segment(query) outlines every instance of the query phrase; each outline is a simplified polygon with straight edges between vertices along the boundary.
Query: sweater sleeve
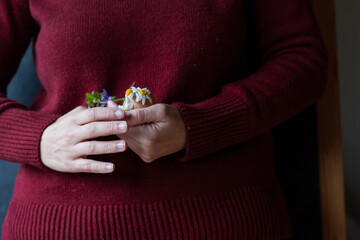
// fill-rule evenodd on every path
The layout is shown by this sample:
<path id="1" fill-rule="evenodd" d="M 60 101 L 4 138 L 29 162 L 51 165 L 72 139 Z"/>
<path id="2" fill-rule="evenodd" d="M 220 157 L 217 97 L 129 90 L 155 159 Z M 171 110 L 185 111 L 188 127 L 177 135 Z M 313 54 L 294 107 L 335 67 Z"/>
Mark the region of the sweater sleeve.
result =
<path id="1" fill-rule="evenodd" d="M 258 37 L 258 49 L 261 60 L 261 65 L 254 73 L 243 79 L 224 85 L 219 94 L 213 98 L 191 105 L 180 102 L 172 103 L 179 109 L 186 127 L 186 145 L 185 154 L 180 157 L 180 162 L 198 158 L 233 145 L 239 144 L 262 134 L 299 112 L 316 101 L 321 95 L 325 87 L 327 64 L 327 52 L 323 44 L 309 1 L 305 0 L 257 0 L 251 1 L 255 22 L 252 26 Z"/>
<path id="2" fill-rule="evenodd" d="M 0 158 L 9 161 L 32 165 L 41 168 L 45 168 L 40 159 L 40 141 L 43 130 L 50 124 L 59 117 L 54 114 L 31 111 L 25 106 L 6 97 L 6 89 L 9 82 L 16 71 L 23 55 L 35 31 L 36 25 L 29 11 L 28 1 L 22 0 L 1 0 L 0 3 L 0 137 Z"/>

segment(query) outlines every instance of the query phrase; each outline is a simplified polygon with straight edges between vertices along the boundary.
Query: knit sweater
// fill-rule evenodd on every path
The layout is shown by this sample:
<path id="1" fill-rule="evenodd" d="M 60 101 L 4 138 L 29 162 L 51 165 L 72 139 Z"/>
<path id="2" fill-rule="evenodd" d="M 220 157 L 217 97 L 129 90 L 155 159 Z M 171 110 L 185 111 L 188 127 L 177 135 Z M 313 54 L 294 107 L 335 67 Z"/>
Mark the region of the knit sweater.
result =
<path id="1" fill-rule="evenodd" d="M 0 159 L 21 163 L 13 195 L 3 227 L 3 239 L 280 239 L 290 237 L 292 233 L 285 202 L 278 184 L 273 164 L 272 128 L 316 101 L 323 91 L 325 83 L 326 53 L 308 0 L 198 0 L 152 1 L 136 0 L 126 1 L 106 0 L 61 1 L 47 0 L 1 0 L 0 8 Z M 79 105 L 85 106 L 85 92 L 108 90 L 109 94 L 121 97 L 133 82 L 152 91 L 158 102 L 172 104 L 178 108 L 186 127 L 186 149 L 146 164 L 130 149 L 123 153 L 92 156 L 88 158 L 113 162 L 117 168 L 114 173 L 103 175 L 82 173 L 76 174 L 55 172 L 42 165 L 39 148 L 42 132 L 59 117 Z M 6 97 L 6 87 L 17 68 L 23 54 L 32 38 L 34 42 L 34 59 L 38 75 L 43 87 L 33 102 L 30 109 Z M 116 139 L 115 135 L 102 140 Z"/>

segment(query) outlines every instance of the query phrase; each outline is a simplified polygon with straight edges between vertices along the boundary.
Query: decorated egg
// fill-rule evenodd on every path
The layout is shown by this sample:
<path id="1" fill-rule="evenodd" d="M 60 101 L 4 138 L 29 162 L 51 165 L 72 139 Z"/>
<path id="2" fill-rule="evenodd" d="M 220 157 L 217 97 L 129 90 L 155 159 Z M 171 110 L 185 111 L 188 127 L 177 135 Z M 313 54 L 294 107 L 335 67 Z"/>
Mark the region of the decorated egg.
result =
<path id="1" fill-rule="evenodd" d="M 140 108 L 144 108 L 152 105 L 156 103 L 156 100 L 154 96 L 150 91 L 149 89 L 145 88 L 133 87 L 133 86 L 126 90 L 125 96 L 125 100 L 123 104 L 124 105 L 119 105 L 119 108 L 123 109 L 124 111 L 128 111 L 134 109 Z"/>

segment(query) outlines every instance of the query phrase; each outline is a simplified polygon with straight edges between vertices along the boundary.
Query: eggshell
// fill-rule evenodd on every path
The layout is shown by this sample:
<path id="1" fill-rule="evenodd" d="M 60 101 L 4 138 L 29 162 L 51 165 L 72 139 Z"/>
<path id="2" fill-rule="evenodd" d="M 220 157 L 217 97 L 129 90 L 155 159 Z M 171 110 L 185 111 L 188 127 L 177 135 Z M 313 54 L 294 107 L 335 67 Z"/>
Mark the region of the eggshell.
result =
<path id="1" fill-rule="evenodd" d="M 135 103 L 135 99 L 134 97 L 132 101 L 131 101 L 134 105 L 134 109 L 141 108 L 149 107 L 150 106 L 157 103 L 155 98 L 153 94 L 150 94 L 149 96 L 152 100 L 152 104 L 147 98 L 144 105 L 143 106 L 142 101 L 136 102 Z"/>

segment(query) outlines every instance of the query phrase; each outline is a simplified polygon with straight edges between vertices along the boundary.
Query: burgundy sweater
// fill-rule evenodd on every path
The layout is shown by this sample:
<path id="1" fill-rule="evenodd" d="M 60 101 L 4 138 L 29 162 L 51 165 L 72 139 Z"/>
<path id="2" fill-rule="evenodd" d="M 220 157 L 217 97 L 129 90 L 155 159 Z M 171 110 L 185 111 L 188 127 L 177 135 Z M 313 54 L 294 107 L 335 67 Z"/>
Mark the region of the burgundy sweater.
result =
<path id="1" fill-rule="evenodd" d="M 133 0 L 129 1 L 71 0 L 0 0 L 0 159 L 21 163 L 13 195 L 3 227 L 3 239 L 278 239 L 290 237 L 292 232 L 283 196 L 277 182 L 273 164 L 272 128 L 316 101 L 323 91 L 325 83 L 326 53 L 308 0 L 159 0 L 155 1 Z M 45 128 L 59 117 L 79 105 L 86 106 L 84 102 L 85 92 L 106 90 L 112 95 L 122 97 L 125 91 L 135 81 L 137 86 L 149 88 L 159 102 L 177 105 L 186 126 L 186 150 L 161 158 L 150 164 L 144 162 L 132 151 L 90 157 L 115 163 L 116 171 L 109 175 L 60 173 L 50 170 L 42 164 L 39 152 L 41 134 Z M 30 109 L 6 97 L 6 87 L 13 75 L 30 40 L 34 40 L 34 59 L 38 75 L 43 87 L 35 99 Z M 112 135 L 103 140 L 116 138 Z"/>

